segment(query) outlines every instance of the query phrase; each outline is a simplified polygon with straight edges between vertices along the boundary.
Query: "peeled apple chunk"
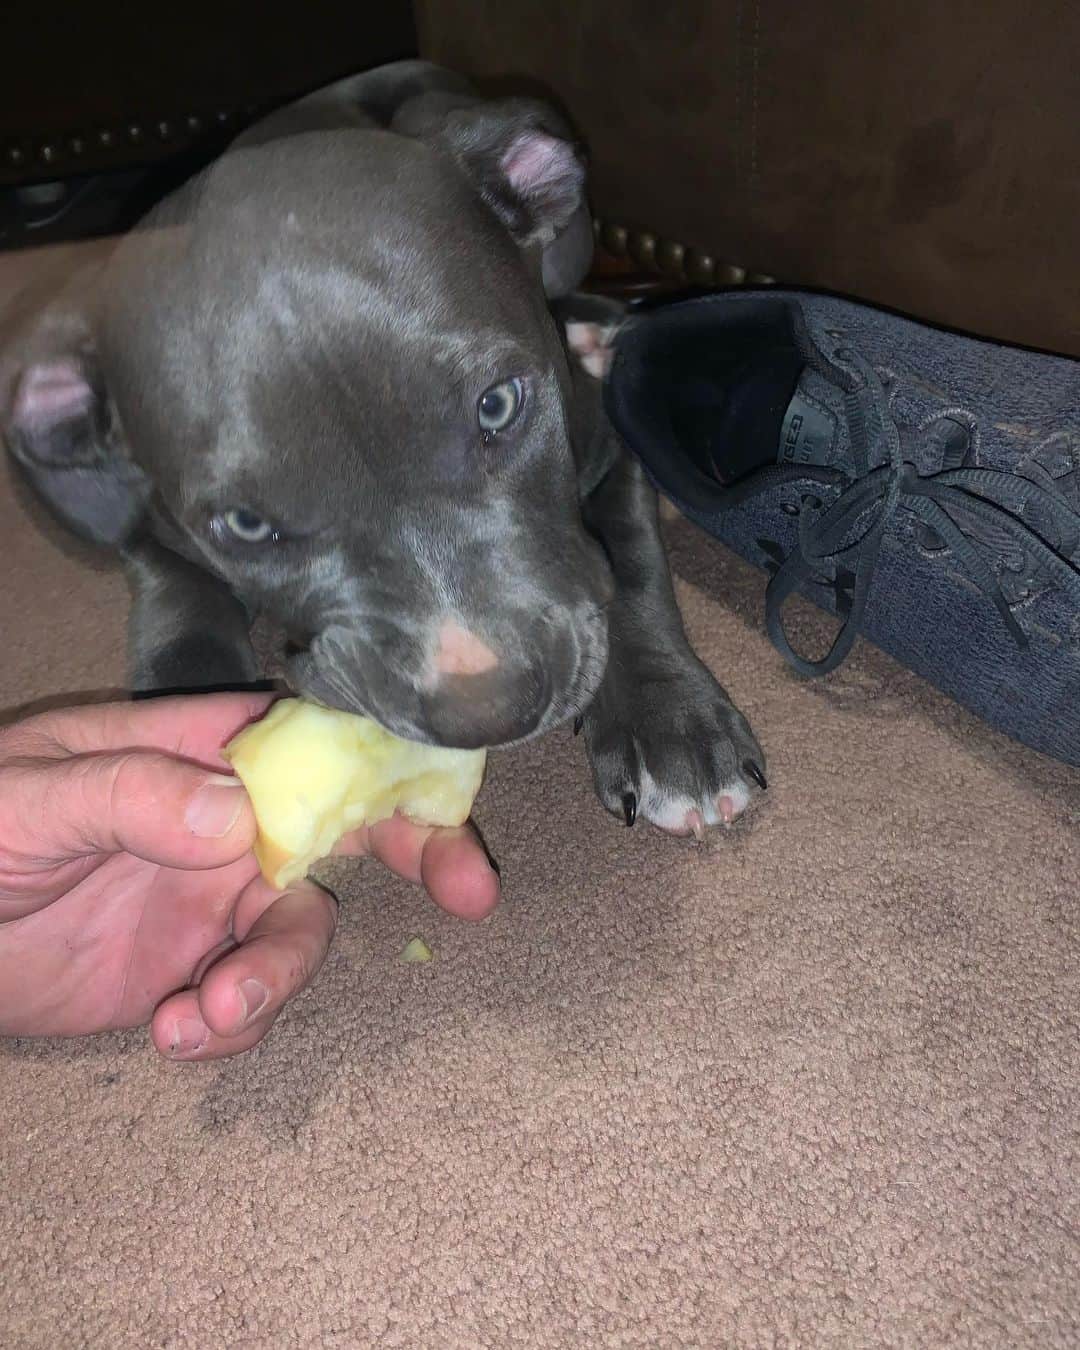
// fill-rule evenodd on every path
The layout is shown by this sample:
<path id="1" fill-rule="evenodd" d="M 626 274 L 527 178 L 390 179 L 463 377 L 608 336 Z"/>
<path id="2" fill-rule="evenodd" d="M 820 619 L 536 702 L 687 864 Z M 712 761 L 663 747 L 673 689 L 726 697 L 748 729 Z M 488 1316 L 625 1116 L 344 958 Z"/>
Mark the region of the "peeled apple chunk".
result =
<path id="1" fill-rule="evenodd" d="M 243 783 L 251 800 L 259 829 L 254 851 L 265 879 L 280 890 L 302 876 L 350 830 L 388 818 L 398 811 L 420 824 L 457 827 L 466 821 L 482 782 L 487 752 L 444 749 L 401 740 L 369 719 L 293 698 L 278 701 L 264 718 L 242 730 L 222 751 Z"/>

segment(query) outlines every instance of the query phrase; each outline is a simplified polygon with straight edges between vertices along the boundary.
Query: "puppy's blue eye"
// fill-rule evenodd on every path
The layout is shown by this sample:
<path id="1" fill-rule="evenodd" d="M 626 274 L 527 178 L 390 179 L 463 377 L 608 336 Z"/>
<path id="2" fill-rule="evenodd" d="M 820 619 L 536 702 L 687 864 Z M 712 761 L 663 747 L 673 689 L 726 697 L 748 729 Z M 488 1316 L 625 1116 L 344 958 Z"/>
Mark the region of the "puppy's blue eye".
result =
<path id="1" fill-rule="evenodd" d="M 226 533 L 242 543 L 249 544 L 258 544 L 278 539 L 278 532 L 270 522 L 253 512 L 244 508 L 233 508 L 223 513 L 219 519 Z"/>
<path id="2" fill-rule="evenodd" d="M 487 434 L 494 434 L 504 430 L 510 426 L 519 414 L 523 400 L 523 386 L 521 380 L 514 378 L 492 386 L 481 395 L 477 405 L 478 422 L 482 430 Z"/>

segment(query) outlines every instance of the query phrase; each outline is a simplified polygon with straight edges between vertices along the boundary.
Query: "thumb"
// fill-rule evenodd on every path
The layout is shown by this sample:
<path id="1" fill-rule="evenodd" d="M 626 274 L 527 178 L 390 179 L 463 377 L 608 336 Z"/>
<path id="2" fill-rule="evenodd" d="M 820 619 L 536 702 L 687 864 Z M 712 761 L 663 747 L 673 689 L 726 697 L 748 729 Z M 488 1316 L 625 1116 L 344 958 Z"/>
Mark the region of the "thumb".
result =
<path id="1" fill-rule="evenodd" d="M 241 858 L 253 845 L 257 827 L 250 802 L 239 780 L 157 752 L 127 751 L 119 753 L 83 755 L 12 771 L 0 784 L 0 818 L 5 818 L 4 850 L 27 863 L 48 866 L 93 854 L 124 852 L 163 866 L 196 869 L 220 867 Z"/>

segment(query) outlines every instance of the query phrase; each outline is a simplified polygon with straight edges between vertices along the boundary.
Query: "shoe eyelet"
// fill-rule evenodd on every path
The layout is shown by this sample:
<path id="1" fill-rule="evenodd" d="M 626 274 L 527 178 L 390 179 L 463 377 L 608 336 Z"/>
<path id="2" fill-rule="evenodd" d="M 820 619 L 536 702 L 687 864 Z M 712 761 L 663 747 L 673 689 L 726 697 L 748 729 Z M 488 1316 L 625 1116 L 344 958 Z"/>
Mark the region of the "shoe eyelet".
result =
<path id="1" fill-rule="evenodd" d="M 801 499 L 801 509 L 818 510 L 822 505 L 821 499 L 811 494 L 804 494 Z"/>
<path id="2" fill-rule="evenodd" d="M 800 507 L 796 504 L 792 502 L 782 502 L 780 508 L 784 514 L 794 517 L 800 515 Z"/>

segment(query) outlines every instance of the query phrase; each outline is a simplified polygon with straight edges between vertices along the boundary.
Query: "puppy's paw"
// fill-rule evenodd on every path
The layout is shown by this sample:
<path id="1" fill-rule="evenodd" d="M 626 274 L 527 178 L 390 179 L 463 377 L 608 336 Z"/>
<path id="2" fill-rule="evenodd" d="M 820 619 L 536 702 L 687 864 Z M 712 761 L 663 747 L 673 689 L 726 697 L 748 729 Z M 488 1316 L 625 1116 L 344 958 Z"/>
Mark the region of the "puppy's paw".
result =
<path id="1" fill-rule="evenodd" d="M 559 299 L 552 304 L 552 312 L 563 327 L 568 351 L 586 373 L 594 379 L 603 380 L 609 372 L 614 358 L 614 338 L 628 311 L 627 305 L 617 299 L 578 292 Z"/>
<path id="2" fill-rule="evenodd" d="M 584 370 L 595 379 L 603 379 L 609 374 L 614 356 L 612 341 L 615 329 L 594 323 L 570 321 L 565 328 L 569 349 L 576 356 Z"/>
<path id="3" fill-rule="evenodd" d="M 597 792 L 604 807 L 630 825 L 642 817 L 671 834 L 702 838 L 707 827 L 733 824 L 758 792 L 766 788 L 765 757 L 747 721 L 698 658 L 689 653 L 640 670 L 632 663 L 617 677 L 610 671 L 592 706 L 579 722 L 584 729 Z"/>

